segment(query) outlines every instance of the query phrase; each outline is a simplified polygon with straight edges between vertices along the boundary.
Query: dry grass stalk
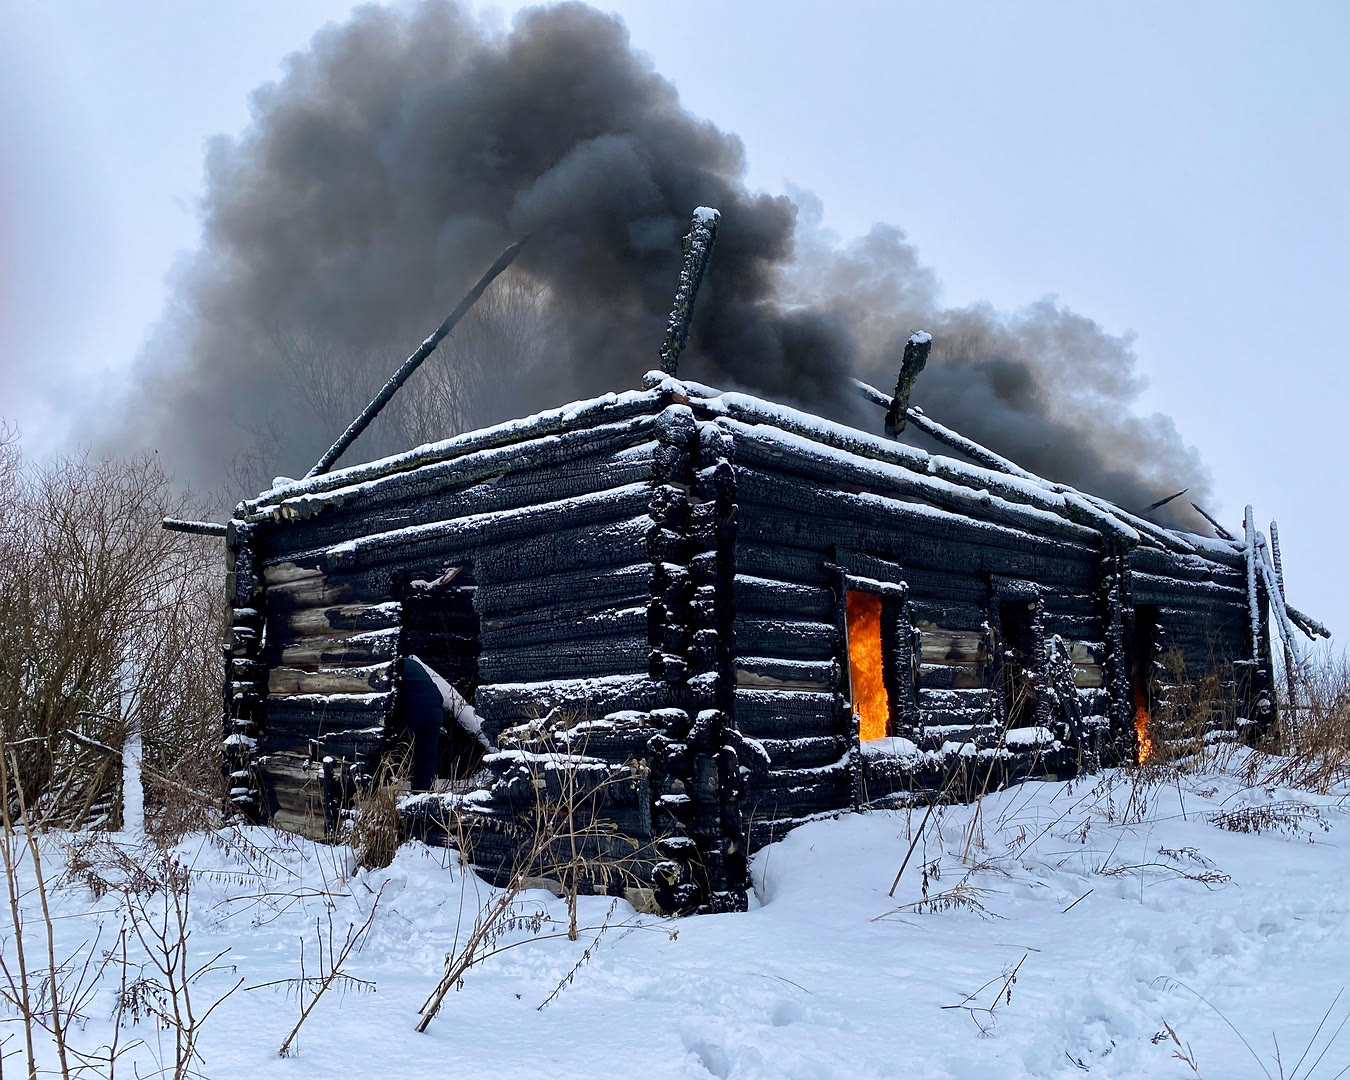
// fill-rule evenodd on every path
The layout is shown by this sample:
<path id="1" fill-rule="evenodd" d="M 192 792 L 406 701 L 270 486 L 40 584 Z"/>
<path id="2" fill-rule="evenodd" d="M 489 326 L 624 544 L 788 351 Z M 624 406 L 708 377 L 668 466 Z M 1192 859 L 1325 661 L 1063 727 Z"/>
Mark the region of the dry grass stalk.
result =
<path id="1" fill-rule="evenodd" d="M 531 942 L 563 937 L 576 941 L 582 932 L 597 931 L 600 936 L 613 927 L 608 914 L 600 927 L 580 927 L 577 912 L 577 897 L 584 887 L 604 891 L 616 880 L 640 881 L 621 857 L 615 858 L 611 848 L 625 839 L 603 815 L 604 798 L 611 787 L 627 781 L 632 770 L 616 769 L 584 756 L 585 745 L 571 746 L 565 733 L 576 724 L 556 715 L 534 724 L 535 749 L 522 755 L 535 796 L 512 829 L 520 842 L 504 886 L 480 907 L 468 937 L 447 956 L 445 972 L 422 1007 L 416 1030 L 424 1032 L 442 1008 L 449 992 L 460 988 L 469 969 L 504 951 Z M 553 921 L 542 908 L 524 909 L 519 899 L 522 891 L 549 886 L 566 900 L 568 927 L 556 933 L 545 933 Z M 471 862 L 472 846 L 469 824 L 461 813 L 454 820 L 462 861 Z M 576 975 L 575 967 L 548 998 L 545 1005 Z M 599 779 L 582 782 L 588 764 Z M 595 942 L 585 951 L 578 967 L 593 955 Z M 524 934 L 521 939 L 506 941 L 512 934 Z M 630 840 L 636 855 L 639 844 Z"/>

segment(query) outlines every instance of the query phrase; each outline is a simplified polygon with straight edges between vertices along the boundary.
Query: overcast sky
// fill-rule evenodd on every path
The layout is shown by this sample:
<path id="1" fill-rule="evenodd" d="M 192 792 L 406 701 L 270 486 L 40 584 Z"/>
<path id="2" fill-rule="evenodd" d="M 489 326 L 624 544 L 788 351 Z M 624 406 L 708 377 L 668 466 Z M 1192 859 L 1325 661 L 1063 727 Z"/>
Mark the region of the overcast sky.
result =
<path id="1" fill-rule="evenodd" d="M 623 14 L 635 42 L 678 87 L 687 106 L 745 139 L 752 187 L 810 190 L 823 202 L 826 224 L 848 237 L 881 220 L 903 227 L 942 280 L 949 305 L 985 300 L 1011 310 L 1050 294 L 1116 333 L 1131 331 L 1149 387 L 1140 406 L 1169 413 L 1212 468 L 1224 522 L 1239 532 L 1244 502 L 1254 502 L 1259 522 L 1279 519 L 1293 603 L 1350 633 L 1350 587 L 1346 573 L 1346 320 L 1350 290 L 1350 4 L 779 3 L 600 3 Z M 166 304 L 176 256 L 193 248 L 204 141 L 247 124 L 249 91 L 278 75 L 280 60 L 351 5 L 317 0 L 132 3 L 0 0 L 0 414 L 20 421 L 30 450 L 68 445 L 73 402 L 96 398 L 131 363 Z"/>

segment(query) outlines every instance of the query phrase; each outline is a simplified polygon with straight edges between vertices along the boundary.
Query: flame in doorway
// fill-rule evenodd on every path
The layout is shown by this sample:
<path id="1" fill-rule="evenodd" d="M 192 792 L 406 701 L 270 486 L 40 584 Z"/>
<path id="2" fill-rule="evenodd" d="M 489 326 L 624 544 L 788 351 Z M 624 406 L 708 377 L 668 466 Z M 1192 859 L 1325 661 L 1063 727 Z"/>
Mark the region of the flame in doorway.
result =
<path id="1" fill-rule="evenodd" d="M 859 720 L 860 740 L 869 741 L 886 737 L 888 733 L 889 705 L 883 677 L 881 633 L 881 598 L 874 594 L 850 590 L 846 594 L 847 630 L 853 709 Z"/>
<path id="2" fill-rule="evenodd" d="M 1142 765 L 1147 762 L 1153 751 L 1153 745 L 1147 731 L 1150 719 L 1145 692 L 1136 682 L 1134 690 L 1135 722 L 1137 741 L 1137 762 Z"/>

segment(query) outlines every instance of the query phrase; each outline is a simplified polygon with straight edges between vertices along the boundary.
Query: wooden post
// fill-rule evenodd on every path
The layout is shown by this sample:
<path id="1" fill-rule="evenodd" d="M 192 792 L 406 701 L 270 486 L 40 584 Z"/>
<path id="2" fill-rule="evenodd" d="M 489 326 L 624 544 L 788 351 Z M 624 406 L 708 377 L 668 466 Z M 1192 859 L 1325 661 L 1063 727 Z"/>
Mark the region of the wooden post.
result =
<path id="1" fill-rule="evenodd" d="M 707 207 L 698 207 L 694 212 L 690 229 L 683 242 L 684 259 L 661 353 L 661 370 L 668 375 L 676 376 L 678 367 L 678 361 L 687 339 L 697 294 L 711 257 L 720 220 L 720 211 Z"/>
<path id="2" fill-rule="evenodd" d="M 916 380 L 926 365 L 931 348 L 932 338 L 926 331 L 920 330 L 912 334 L 905 346 L 895 393 L 885 419 L 885 431 L 892 437 L 903 431 L 907 421 L 910 397 Z"/>

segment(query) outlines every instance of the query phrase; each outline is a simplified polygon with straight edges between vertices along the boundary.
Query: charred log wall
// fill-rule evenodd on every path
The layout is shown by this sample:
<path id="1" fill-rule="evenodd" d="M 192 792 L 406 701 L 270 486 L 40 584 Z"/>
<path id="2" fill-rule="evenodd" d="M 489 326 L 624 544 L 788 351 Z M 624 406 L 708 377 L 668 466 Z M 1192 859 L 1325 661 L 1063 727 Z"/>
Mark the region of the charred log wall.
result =
<path id="1" fill-rule="evenodd" d="M 261 566 L 252 609 L 259 633 L 247 658 L 252 711 L 236 708 L 236 726 L 253 741 L 249 775 L 256 777 L 258 817 L 313 835 L 332 825 L 333 782 L 345 797 L 370 778 L 388 738 L 400 654 L 421 654 L 473 702 L 488 738 L 504 749 L 484 760 L 496 777 L 472 822 L 474 854 L 490 873 L 505 873 L 519 853 L 519 834 L 509 823 L 523 809 L 522 790 L 541 790 L 529 770 L 554 767 L 560 746 L 587 775 L 598 763 L 625 775 L 603 791 L 604 816 L 625 840 L 625 872 L 595 886 L 660 888 L 682 906 L 743 903 L 744 852 L 736 798 L 739 770 L 726 730 L 729 701 L 719 677 L 729 667 L 730 543 L 735 508 L 717 492 L 726 472 L 718 431 L 701 432 L 691 410 L 665 394 L 646 394 L 643 411 L 540 434 L 524 424 L 515 442 L 465 438 L 471 452 L 411 468 L 345 486 L 327 477 L 320 486 L 253 510 L 250 557 Z M 433 579 L 454 566 L 472 567 L 473 638 L 456 650 L 453 637 L 427 626 L 406 586 L 411 578 Z M 429 839 L 447 839 L 450 823 L 423 799 L 418 826 Z"/>

